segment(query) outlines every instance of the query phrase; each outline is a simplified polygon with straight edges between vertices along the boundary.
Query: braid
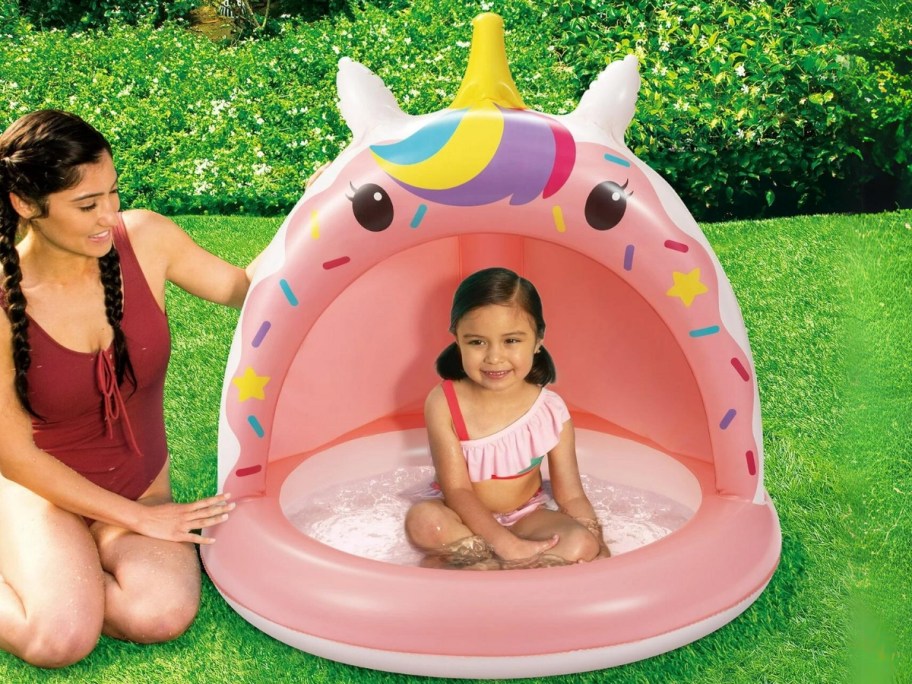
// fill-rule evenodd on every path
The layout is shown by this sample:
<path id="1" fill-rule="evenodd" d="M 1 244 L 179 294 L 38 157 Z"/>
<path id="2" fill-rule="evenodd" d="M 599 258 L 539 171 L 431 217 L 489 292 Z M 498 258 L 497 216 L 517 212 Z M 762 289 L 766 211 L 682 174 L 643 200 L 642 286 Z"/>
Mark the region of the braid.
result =
<path id="1" fill-rule="evenodd" d="M 125 336 L 121 327 L 123 315 L 123 302 L 122 281 L 119 254 L 113 245 L 111 249 L 104 257 L 99 258 L 102 285 L 104 289 L 106 315 L 114 334 L 114 356 L 115 368 L 118 384 L 122 384 L 127 375 L 135 387 L 135 376 L 127 349 Z"/>
<path id="2" fill-rule="evenodd" d="M 18 228 L 18 217 L 7 202 L 0 205 L 0 261 L 3 267 L 4 276 L 2 288 L 8 317 L 11 325 L 14 368 L 15 372 L 14 383 L 16 394 L 22 405 L 32 416 L 39 417 L 32 408 L 28 396 L 28 380 L 27 375 L 31 362 L 28 328 L 29 324 L 26 314 L 27 301 L 20 287 L 22 276 L 19 264 L 19 256 L 15 245 Z"/>

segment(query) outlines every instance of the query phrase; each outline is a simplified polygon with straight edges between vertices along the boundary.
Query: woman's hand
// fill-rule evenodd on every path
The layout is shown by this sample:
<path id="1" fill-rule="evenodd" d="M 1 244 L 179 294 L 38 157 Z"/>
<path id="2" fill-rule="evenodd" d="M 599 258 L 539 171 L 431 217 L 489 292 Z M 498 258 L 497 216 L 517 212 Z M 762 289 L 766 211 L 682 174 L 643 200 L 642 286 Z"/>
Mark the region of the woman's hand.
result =
<path id="1" fill-rule="evenodd" d="M 135 531 L 146 536 L 171 541 L 210 544 L 216 541 L 210 537 L 205 537 L 192 531 L 211 527 L 225 522 L 228 518 L 228 513 L 235 508 L 235 503 L 229 501 L 230 494 L 225 493 L 220 495 L 211 497 L 190 503 L 177 503 L 169 502 L 159 503 L 149 499 L 138 501 L 145 507 Z"/>

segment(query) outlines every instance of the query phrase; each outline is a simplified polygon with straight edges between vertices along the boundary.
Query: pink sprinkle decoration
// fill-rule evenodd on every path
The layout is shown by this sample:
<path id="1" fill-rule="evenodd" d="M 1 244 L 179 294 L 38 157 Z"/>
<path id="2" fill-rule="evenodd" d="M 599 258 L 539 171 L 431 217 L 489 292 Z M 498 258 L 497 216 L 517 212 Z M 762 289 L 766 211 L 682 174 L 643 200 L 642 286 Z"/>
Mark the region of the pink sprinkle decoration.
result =
<path id="1" fill-rule="evenodd" d="M 688 245 L 675 241 L 671 240 L 667 240 L 664 242 L 664 246 L 669 249 L 680 252 L 685 253 L 689 251 Z"/>
<path id="2" fill-rule="evenodd" d="M 756 463 L 753 450 L 748 450 L 745 455 L 749 474 L 752 476 L 756 475 L 757 472 Z"/>
<path id="3" fill-rule="evenodd" d="M 750 377 L 748 372 L 744 366 L 738 358 L 731 358 L 731 364 L 741 377 L 744 381 L 748 381 Z"/>
<path id="4" fill-rule="evenodd" d="M 258 465 L 254 466 L 238 469 L 235 474 L 239 477 L 243 477 L 252 475 L 257 473 L 262 470 L 262 465 Z"/>

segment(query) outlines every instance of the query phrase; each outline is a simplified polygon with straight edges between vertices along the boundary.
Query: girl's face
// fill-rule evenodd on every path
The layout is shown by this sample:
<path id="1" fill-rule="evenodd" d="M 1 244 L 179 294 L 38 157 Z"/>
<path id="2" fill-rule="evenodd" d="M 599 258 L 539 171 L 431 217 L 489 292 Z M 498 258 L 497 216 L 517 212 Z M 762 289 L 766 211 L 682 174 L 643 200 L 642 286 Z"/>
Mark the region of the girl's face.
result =
<path id="1" fill-rule="evenodd" d="M 534 324 L 530 315 L 520 307 L 509 305 L 488 305 L 471 310 L 460 319 L 456 327 L 456 340 L 461 356 L 463 367 L 468 377 L 482 387 L 495 391 L 502 391 L 519 386 L 531 370 L 535 354 L 542 342 L 537 338 Z"/>
<path id="2" fill-rule="evenodd" d="M 47 217 L 33 219 L 30 223 L 30 239 L 58 251 L 96 258 L 103 256 L 111 249 L 113 238 L 113 228 L 117 225 L 120 202 L 117 187 L 117 176 L 111 156 L 104 152 L 98 162 L 81 166 L 82 178 L 75 186 L 49 195 L 47 199 Z M 37 208 L 29 205 L 19 212 L 27 218 L 37 212 Z"/>

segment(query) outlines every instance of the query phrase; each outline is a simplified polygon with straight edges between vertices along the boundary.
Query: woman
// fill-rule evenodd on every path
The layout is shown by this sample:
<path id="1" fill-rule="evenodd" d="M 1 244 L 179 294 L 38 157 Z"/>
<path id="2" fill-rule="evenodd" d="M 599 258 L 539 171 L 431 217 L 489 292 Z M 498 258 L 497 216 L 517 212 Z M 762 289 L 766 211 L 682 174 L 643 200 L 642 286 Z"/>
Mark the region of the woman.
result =
<path id="1" fill-rule="evenodd" d="M 77 662 L 91 651 L 101 634 L 147 644 L 172 639 L 184 632 L 197 614 L 201 574 L 193 544 L 212 542 L 193 531 L 223 523 L 233 506 L 226 494 L 187 504 L 172 503 L 163 417 L 163 384 L 171 346 L 164 301 L 167 280 L 200 298 L 235 307 L 241 306 L 253 272 L 232 266 L 199 247 L 173 222 L 151 211 L 121 211 L 110 145 L 96 130 L 74 115 L 45 109 L 18 119 L 0 137 L 0 305 L 0 598 L 0 647 L 37 666 L 58 667 Z"/>

